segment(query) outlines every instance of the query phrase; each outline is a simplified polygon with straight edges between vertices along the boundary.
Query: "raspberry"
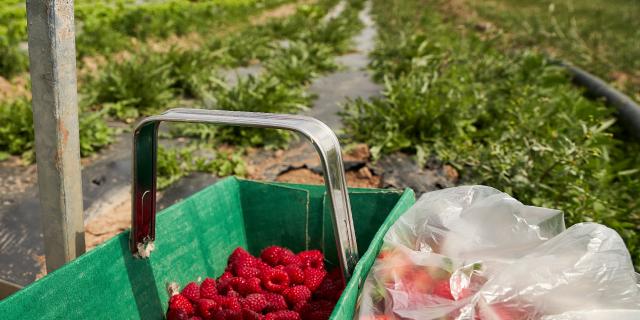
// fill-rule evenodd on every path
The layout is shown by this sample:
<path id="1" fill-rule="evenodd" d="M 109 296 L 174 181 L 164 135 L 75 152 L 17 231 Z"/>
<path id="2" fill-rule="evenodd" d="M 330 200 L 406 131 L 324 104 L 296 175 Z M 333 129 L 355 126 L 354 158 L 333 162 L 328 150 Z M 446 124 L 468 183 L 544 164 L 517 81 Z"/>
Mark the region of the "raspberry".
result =
<path id="1" fill-rule="evenodd" d="M 244 266 L 245 267 L 240 267 L 236 268 L 236 276 L 247 279 L 250 278 L 254 277 L 258 277 L 261 272 L 259 268 L 254 267 L 250 267 Z"/>
<path id="2" fill-rule="evenodd" d="M 190 320 L 203 320 L 203 318 L 199 316 L 193 316 L 188 319 Z"/>
<path id="3" fill-rule="evenodd" d="M 197 305 L 198 313 L 202 316 L 207 319 L 211 318 L 215 312 L 219 310 L 220 308 L 217 303 L 213 300 L 207 299 L 200 299 L 197 301 Z"/>
<path id="4" fill-rule="evenodd" d="M 298 285 L 287 289 L 283 291 L 283 295 L 284 295 L 286 299 L 292 306 L 300 302 L 304 302 L 308 301 L 311 297 L 311 292 L 306 286 Z"/>
<path id="5" fill-rule="evenodd" d="M 341 294 L 344 287 L 341 280 L 333 280 L 328 277 L 326 277 L 314 293 L 314 296 L 320 299 L 324 299 L 332 301 L 337 301 L 340 297 Z"/>
<path id="6" fill-rule="evenodd" d="M 298 313 L 307 305 L 307 301 L 300 301 L 296 303 L 295 303 L 292 309 L 294 311 Z"/>
<path id="7" fill-rule="evenodd" d="M 449 280 L 448 279 L 446 280 L 442 280 L 435 283 L 433 290 L 433 294 L 440 297 L 451 300 L 455 300 L 451 292 Z"/>
<path id="8" fill-rule="evenodd" d="M 288 274 L 290 281 L 291 284 L 303 284 L 305 280 L 305 273 L 299 265 L 293 264 L 291 264 L 284 267 L 284 271 Z"/>
<path id="9" fill-rule="evenodd" d="M 239 288 L 243 294 L 261 293 L 263 292 L 263 290 L 261 286 L 261 281 L 259 278 L 253 277 L 255 278 L 250 278 L 246 280 L 245 284 L 240 288 Z"/>
<path id="10" fill-rule="evenodd" d="M 166 316 L 167 318 L 167 320 L 187 320 L 189 319 L 189 315 L 184 311 L 179 309 L 169 309 Z"/>
<path id="11" fill-rule="evenodd" d="M 218 282 L 221 282 L 229 279 L 234 277 L 234 275 L 230 272 L 226 271 L 218 278 Z"/>
<path id="12" fill-rule="evenodd" d="M 190 300 L 190 301 L 195 303 L 199 298 L 200 300 L 200 288 L 197 283 L 193 282 L 190 282 L 182 289 L 181 294 L 182 295 Z"/>
<path id="13" fill-rule="evenodd" d="M 317 301 L 312 301 L 305 305 L 300 312 L 302 318 L 306 320 L 328 320 L 335 306 L 333 302 L 325 300 L 315 300 Z"/>
<path id="14" fill-rule="evenodd" d="M 322 253 L 318 250 L 309 250 L 300 252 L 297 256 L 300 258 L 303 268 L 324 269 L 324 258 Z"/>
<path id="15" fill-rule="evenodd" d="M 241 310 L 219 310 L 214 314 L 213 319 L 214 320 L 243 320 L 243 316 Z"/>
<path id="16" fill-rule="evenodd" d="M 228 297 L 241 298 L 242 296 L 241 294 L 236 291 L 232 290 L 234 289 L 229 289 L 226 294 L 225 296 Z"/>
<path id="17" fill-rule="evenodd" d="M 265 293 L 264 296 L 268 303 L 267 308 L 266 306 L 266 311 L 274 311 L 283 310 L 288 308 L 287 305 L 285 298 L 281 295 L 273 293 Z"/>
<path id="18" fill-rule="evenodd" d="M 309 268 L 304 270 L 304 285 L 312 292 L 316 291 L 316 289 L 320 286 L 324 279 L 327 273 L 324 269 L 317 269 Z"/>
<path id="19" fill-rule="evenodd" d="M 217 296 L 214 300 L 221 308 L 223 310 L 241 311 L 241 306 L 239 300 L 235 297 L 231 297 Z"/>
<path id="20" fill-rule="evenodd" d="M 289 287 L 289 278 L 286 272 L 282 270 L 272 268 L 263 270 L 261 277 L 262 283 L 265 289 L 271 292 L 280 292 Z"/>
<path id="21" fill-rule="evenodd" d="M 210 278 L 207 278 L 201 283 L 200 288 L 200 298 L 205 299 L 211 299 L 217 295 L 218 295 L 218 293 L 216 287 L 216 283 L 214 279 Z"/>
<path id="22" fill-rule="evenodd" d="M 246 279 L 238 277 L 236 277 L 229 279 L 229 285 L 228 283 L 229 288 L 241 294 L 242 295 L 243 294 L 242 289 L 246 288 Z"/>
<path id="23" fill-rule="evenodd" d="M 260 257 L 260 258 L 270 266 L 274 266 L 278 265 L 281 256 L 284 250 L 284 248 L 277 246 L 271 246 L 262 250 Z"/>
<path id="24" fill-rule="evenodd" d="M 293 311 L 287 310 L 281 310 L 275 312 L 269 313 L 266 315 L 265 320 L 299 320 L 301 319 L 299 314 Z"/>
<path id="25" fill-rule="evenodd" d="M 301 261 L 299 257 L 290 250 L 285 248 L 284 248 L 279 259 L 278 263 L 285 266 L 292 265 L 297 265 L 301 264 Z"/>
<path id="26" fill-rule="evenodd" d="M 193 306 L 189 300 L 189 299 L 180 294 L 176 294 L 171 297 L 169 301 L 169 311 L 173 309 L 175 310 L 182 311 L 188 315 L 193 315 L 195 311 Z"/>
<path id="27" fill-rule="evenodd" d="M 241 305 L 243 309 L 246 309 L 251 310 L 257 312 L 261 312 L 268 306 L 268 302 L 266 298 L 262 294 L 254 293 L 255 294 L 250 294 L 245 298 L 241 300 Z"/>
<path id="28" fill-rule="evenodd" d="M 242 309 L 242 312 L 243 320 L 262 320 L 264 319 L 264 315 L 261 314 L 251 310 L 246 309 Z"/>

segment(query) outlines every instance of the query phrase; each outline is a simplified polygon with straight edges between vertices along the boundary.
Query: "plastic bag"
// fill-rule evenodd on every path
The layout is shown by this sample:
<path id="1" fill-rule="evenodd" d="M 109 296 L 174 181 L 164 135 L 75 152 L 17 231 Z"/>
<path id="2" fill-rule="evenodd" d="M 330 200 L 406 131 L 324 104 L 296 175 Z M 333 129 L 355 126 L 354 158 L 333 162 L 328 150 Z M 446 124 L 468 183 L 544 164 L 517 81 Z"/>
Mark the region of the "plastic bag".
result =
<path id="1" fill-rule="evenodd" d="M 561 211 L 524 205 L 506 194 L 487 186 L 464 186 L 427 193 L 388 230 L 381 251 L 368 276 L 361 292 L 356 319 L 427 319 L 486 320 L 531 319 L 555 320 L 610 319 L 614 313 L 616 320 L 640 319 L 640 286 L 628 252 L 622 240 L 616 232 L 604 226 L 592 223 L 577 224 L 565 230 Z"/>

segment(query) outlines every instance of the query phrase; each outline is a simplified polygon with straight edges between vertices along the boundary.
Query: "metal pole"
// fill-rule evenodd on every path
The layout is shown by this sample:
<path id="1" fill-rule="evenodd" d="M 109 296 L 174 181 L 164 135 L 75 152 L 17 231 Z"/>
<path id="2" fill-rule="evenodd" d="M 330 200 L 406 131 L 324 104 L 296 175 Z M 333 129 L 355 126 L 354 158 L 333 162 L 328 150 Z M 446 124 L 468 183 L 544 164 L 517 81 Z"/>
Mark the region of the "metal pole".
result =
<path id="1" fill-rule="evenodd" d="M 32 98 L 37 168 L 47 270 L 51 272 L 71 260 L 82 254 L 85 250 L 84 237 L 80 155 L 79 150 L 79 128 L 77 96 L 74 15 L 73 0 L 27 0 L 28 39 L 32 88 Z"/>

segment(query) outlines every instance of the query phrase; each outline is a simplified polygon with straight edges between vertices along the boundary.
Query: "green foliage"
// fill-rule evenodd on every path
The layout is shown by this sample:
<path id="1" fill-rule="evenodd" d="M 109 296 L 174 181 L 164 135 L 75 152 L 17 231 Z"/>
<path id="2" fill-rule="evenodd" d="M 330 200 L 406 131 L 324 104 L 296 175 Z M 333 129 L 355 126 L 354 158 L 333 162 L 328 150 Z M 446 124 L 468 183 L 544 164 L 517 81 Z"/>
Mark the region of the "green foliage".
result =
<path id="1" fill-rule="evenodd" d="M 123 61 L 110 60 L 103 70 L 94 77 L 88 80 L 85 86 L 81 87 L 88 100 L 90 105 L 107 103 L 116 104 L 118 109 L 130 112 L 127 116 L 148 115 L 164 109 L 174 97 L 174 89 L 175 79 L 171 77 L 171 65 L 162 55 L 142 52 Z M 116 113 L 111 115 L 120 116 L 128 112 Z"/>
<path id="2" fill-rule="evenodd" d="M 287 83 L 307 83 L 313 78 L 317 76 L 321 73 L 332 71 L 338 67 L 333 58 L 332 49 L 324 44 L 311 42 L 294 41 L 289 42 L 287 46 L 281 47 L 275 50 L 272 58 L 265 63 L 265 68 L 269 74 Z"/>
<path id="3" fill-rule="evenodd" d="M 347 132 L 357 141 L 363 141 L 371 145 L 373 153 L 388 153 L 400 150 L 415 153 L 421 158 L 434 156 L 454 166 L 460 171 L 463 182 L 489 185 L 509 193 L 524 203 L 561 209 L 565 212 L 568 225 L 588 220 L 603 223 L 617 230 L 625 240 L 637 266 L 640 262 L 640 239 L 636 233 L 640 220 L 640 201 L 636 198 L 640 186 L 640 145 L 623 143 L 614 137 L 620 130 L 614 123 L 612 111 L 601 103 L 584 98 L 580 89 L 573 87 L 564 70 L 552 65 L 540 54 L 529 51 L 519 51 L 506 54 L 495 49 L 500 47 L 498 38 L 479 38 L 473 33 L 461 33 L 439 17 L 435 11 L 424 7 L 424 1 L 387 1 L 377 0 L 374 7 L 381 30 L 380 42 L 372 56 L 372 65 L 378 78 L 385 81 L 384 97 L 370 101 L 356 100 L 347 105 L 343 117 Z"/>
<path id="4" fill-rule="evenodd" d="M 178 148 L 167 149 L 163 147 L 158 148 L 157 162 L 158 178 L 157 184 L 160 190 L 164 189 L 185 176 L 193 172 L 205 172 L 214 174 L 221 177 L 230 175 L 245 176 L 247 172 L 245 163 L 242 157 L 243 151 L 231 152 L 217 151 L 213 158 L 196 155 L 197 150 L 201 150 L 203 146 L 197 146 L 193 145 L 185 148 Z"/>
<path id="5" fill-rule="evenodd" d="M 223 52 L 219 51 L 199 50 L 191 50 L 181 49 L 173 47 L 167 53 L 161 54 L 166 64 L 170 66 L 168 77 L 172 79 L 172 87 L 183 96 L 187 98 L 202 98 L 211 88 L 211 79 L 215 74 L 215 70 L 216 66 L 226 59 Z"/>
<path id="6" fill-rule="evenodd" d="M 8 78 L 26 70 L 28 62 L 28 58 L 27 54 L 19 49 L 20 38 L 19 29 L 15 22 L 13 22 L 7 26 L 0 24 L 0 75 Z"/>
<path id="7" fill-rule="evenodd" d="M 11 154 L 20 155 L 32 149 L 34 145 L 34 135 L 32 115 L 31 104 L 27 98 L 22 98 L 12 101 L 4 101 L 0 102 L 0 123 L 3 123 L 0 127 L 0 150 L 7 152 Z"/>
<path id="8" fill-rule="evenodd" d="M 82 112 L 79 118 L 80 151 L 82 157 L 91 155 L 103 147 L 108 145 L 113 142 L 114 129 L 110 128 L 105 121 L 107 109 L 97 112 Z"/>
<path id="9" fill-rule="evenodd" d="M 635 80 L 623 82 L 621 88 L 640 102 L 640 58 L 640 23 L 638 2 L 634 0 L 616 0 L 612 1 L 600 0 L 579 1 L 565 0 L 508 0 L 490 1 L 468 0 L 472 8 L 476 10 L 481 18 L 492 22 L 509 36 L 503 38 L 505 47 L 532 47 L 562 59 L 570 61 L 606 79 L 615 80 L 613 71 L 624 72 Z"/>

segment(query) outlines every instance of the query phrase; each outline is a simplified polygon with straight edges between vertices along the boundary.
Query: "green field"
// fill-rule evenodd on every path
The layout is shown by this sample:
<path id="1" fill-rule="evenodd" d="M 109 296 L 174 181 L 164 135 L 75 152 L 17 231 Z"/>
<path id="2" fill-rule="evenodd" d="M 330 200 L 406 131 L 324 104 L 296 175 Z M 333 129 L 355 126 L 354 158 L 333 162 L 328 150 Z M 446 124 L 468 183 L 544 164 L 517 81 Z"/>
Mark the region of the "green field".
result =
<path id="1" fill-rule="evenodd" d="M 442 2 L 430 0 L 375 0 L 374 10 L 380 31 L 377 47 L 372 56 L 371 66 L 376 76 L 385 86 L 384 97 L 372 101 L 356 100 L 347 105 L 343 119 L 352 140 L 369 144 L 374 155 L 389 154 L 398 151 L 413 153 L 421 163 L 431 158 L 453 165 L 459 170 L 463 183 L 489 185 L 509 193 L 524 203 L 562 209 L 569 225 L 584 221 L 593 221 L 603 223 L 617 230 L 623 237 L 634 258 L 636 266 L 640 266 L 640 239 L 637 232 L 640 225 L 640 202 L 637 197 L 640 186 L 640 145 L 618 139 L 625 135 L 617 125 L 612 110 L 599 102 L 584 98 L 581 89 L 573 86 L 567 73 L 542 54 L 527 47 L 504 49 L 504 35 L 487 36 L 472 25 L 460 28 L 455 19 L 440 11 Z"/>
<path id="2" fill-rule="evenodd" d="M 535 48 L 554 57 L 571 62 L 609 81 L 640 103 L 640 18 L 640 3 L 636 0 L 492 0 L 466 0 L 470 7 L 477 12 L 479 18 L 495 25 L 505 36 L 504 44 L 511 47 L 526 47 Z"/>

